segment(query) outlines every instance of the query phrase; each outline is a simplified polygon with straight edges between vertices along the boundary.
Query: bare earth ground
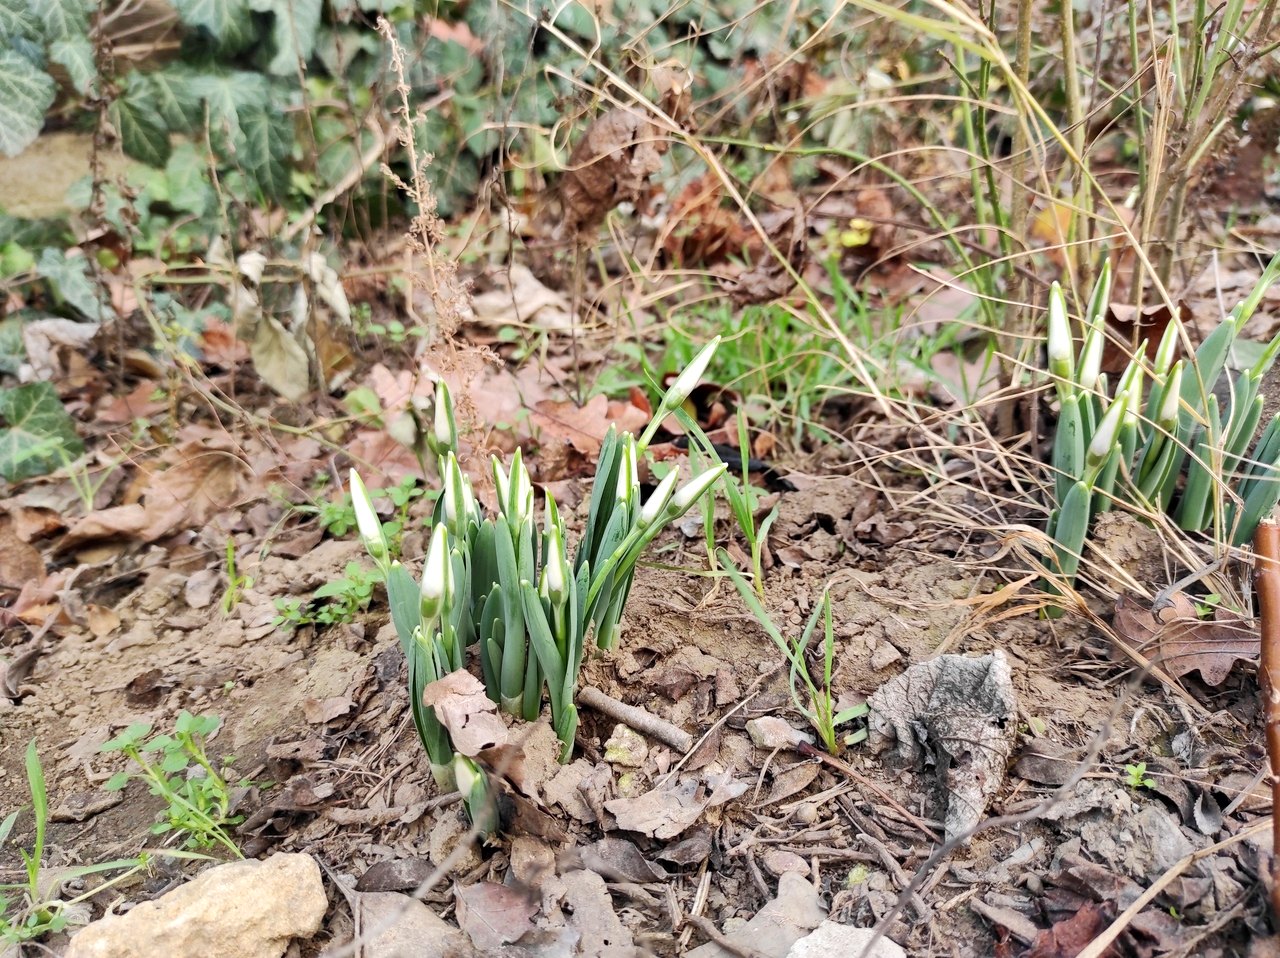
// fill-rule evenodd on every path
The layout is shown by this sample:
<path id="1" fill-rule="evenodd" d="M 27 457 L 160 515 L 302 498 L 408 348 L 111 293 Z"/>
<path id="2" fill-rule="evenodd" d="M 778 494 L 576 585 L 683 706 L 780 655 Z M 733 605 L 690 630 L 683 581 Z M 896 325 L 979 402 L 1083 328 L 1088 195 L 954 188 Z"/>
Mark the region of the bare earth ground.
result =
<path id="1" fill-rule="evenodd" d="M 1191 680 L 1181 695 L 1155 682 L 1135 683 L 1103 639 L 1079 621 L 994 616 L 1000 604 L 981 601 L 1004 583 L 982 552 L 923 511 L 898 512 L 857 476 L 808 480 L 783 497 L 773 534 L 768 606 L 785 631 L 799 632 L 825 582 L 833 592 L 837 645 L 835 694 L 852 702 L 938 651 L 971 656 L 1002 650 L 1011 670 L 1017 717 L 1002 728 L 1012 759 L 986 815 L 1014 814 L 1041 806 L 1092 745 L 1100 763 L 1031 820 L 981 833 L 929 871 L 888 930 L 910 955 L 1070 955 L 1183 856 L 1236 834 L 1270 804 L 1252 776 L 1260 761 L 1250 677 L 1237 673 L 1215 690 Z M 582 682 L 679 725 L 700 743 L 686 756 L 652 740 L 607 745 L 618 723 L 585 708 L 574 763 L 561 769 L 545 725 L 525 736 L 525 785 L 550 818 L 516 822 L 482 854 L 463 854 L 423 899 L 450 920 L 461 889 L 509 881 L 531 857 L 555 862 L 539 921 L 571 928 L 577 936 L 515 954 L 625 954 L 603 944 L 615 919 L 641 954 L 680 955 L 708 939 L 700 917 L 727 934 L 776 896 L 793 894 L 800 874 L 816 904 L 843 922 L 869 927 L 890 910 L 907 882 L 938 846 L 943 806 L 936 767 L 900 768 L 863 744 L 844 750 L 842 769 L 784 748 L 754 748 L 744 725 L 772 715 L 805 729 L 790 700 L 780 656 L 725 581 L 706 576 L 703 542 L 671 531 L 650 555 L 663 566 L 639 573 L 617 654 L 589 662 Z M 73 586 L 85 608 L 114 610 L 118 626 L 74 627 L 50 637 L 17 702 L 5 699 L 0 764 L 6 808 L 24 801 L 23 750 L 32 737 L 39 743 L 55 812 L 50 859 L 56 865 L 126 856 L 155 841 L 145 834 L 159 803 L 136 782 L 114 799 L 100 785 L 119 766 L 95 750 L 125 724 L 143 719 L 166 729 L 180 708 L 225 719 L 210 751 L 236 755 L 236 769 L 254 782 L 239 808 L 250 819 L 237 837 L 246 853 L 305 850 L 361 891 L 411 891 L 433 872 L 467 828 L 458 802 L 440 803 L 409 719 L 401 654 L 381 600 L 354 623 L 321 630 L 272 628 L 274 596 L 305 595 L 363 556 L 354 540 L 327 540 L 300 550 L 291 531 L 263 534 L 261 551 L 242 550 L 241 572 L 255 581 L 229 615 L 222 612 L 220 579 L 157 549 L 91 561 Z M 1122 954 L 1236 955 L 1264 924 L 1258 856 L 1269 835 L 1230 844 L 1184 871 L 1121 938 Z M 215 514 L 208 526 L 248 541 L 283 518 L 283 507 L 262 504 Z M 349 902 L 332 888 L 325 929 L 301 951 L 310 956 L 351 937 Z M 162 866 L 148 878 L 101 895 L 102 907 L 145 900 L 174 885 L 175 870 Z M 670 793 L 678 797 L 657 816 L 605 810 L 604 802 Z M 1125 763 L 1145 762 L 1154 787 L 1126 785 Z M 421 553 L 421 537 L 408 536 L 404 553 L 411 565 Z M 1152 561 L 1137 545 L 1123 561 Z"/>

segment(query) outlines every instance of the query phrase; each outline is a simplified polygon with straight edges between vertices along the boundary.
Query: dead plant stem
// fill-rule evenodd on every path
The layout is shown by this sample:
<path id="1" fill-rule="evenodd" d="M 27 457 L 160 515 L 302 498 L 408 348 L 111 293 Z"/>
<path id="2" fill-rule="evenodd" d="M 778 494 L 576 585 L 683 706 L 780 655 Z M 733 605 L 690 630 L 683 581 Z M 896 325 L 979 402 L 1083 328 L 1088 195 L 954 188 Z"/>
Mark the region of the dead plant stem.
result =
<path id="1" fill-rule="evenodd" d="M 1263 704 L 1267 752 L 1272 776 L 1273 810 L 1280 807 L 1280 525 L 1270 517 L 1260 523 L 1255 533 L 1254 544 L 1256 556 L 1256 589 L 1259 601 L 1261 650 L 1258 677 Z M 1270 897 L 1273 915 L 1273 926 L 1280 925 L 1280 832 L 1273 827 L 1273 855 L 1271 863 Z"/>

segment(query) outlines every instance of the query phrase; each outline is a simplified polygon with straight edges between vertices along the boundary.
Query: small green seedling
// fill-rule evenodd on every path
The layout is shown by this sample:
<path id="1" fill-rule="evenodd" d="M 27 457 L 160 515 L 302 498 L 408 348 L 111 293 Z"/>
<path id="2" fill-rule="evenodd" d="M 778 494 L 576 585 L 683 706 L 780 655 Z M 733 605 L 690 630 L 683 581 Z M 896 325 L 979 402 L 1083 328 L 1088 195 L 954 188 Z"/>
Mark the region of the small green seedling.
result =
<path id="1" fill-rule="evenodd" d="M 382 575 L 376 570 L 365 570 L 357 562 L 348 562 L 343 577 L 323 584 L 313 594 L 310 600 L 276 598 L 275 603 L 278 613 L 272 624 L 278 627 L 286 625 L 293 627 L 308 624 L 326 626 L 353 621 L 357 613 L 367 608 L 376 586 L 382 582 Z"/>
<path id="2" fill-rule="evenodd" d="M 749 549 L 752 581 L 757 597 L 764 598 L 763 556 L 769 530 L 778 516 L 778 506 L 774 507 L 757 526 L 756 517 L 760 496 L 759 491 L 751 484 L 749 472 L 750 448 L 745 414 L 739 409 L 737 419 L 741 472 L 739 481 L 730 479 L 725 482 L 724 489 L 733 518 Z M 721 460 L 714 445 L 697 423 L 682 410 L 677 410 L 675 414 L 683 427 L 706 457 L 714 464 L 719 465 Z"/>
<path id="3" fill-rule="evenodd" d="M 222 600 L 222 609 L 225 614 L 230 614 L 238 603 L 244 591 L 252 587 L 254 581 L 251 577 L 240 574 L 237 569 L 235 539 L 229 535 L 226 543 L 225 566 L 225 572 L 227 580 L 227 587 Z"/>
<path id="4" fill-rule="evenodd" d="M 102 890 L 107 885 L 100 885 L 78 898 L 67 901 L 47 899 L 48 885 L 41 876 L 43 866 L 49 807 L 45 780 L 34 738 L 26 750 L 25 763 L 35 828 L 34 842 L 31 849 L 19 849 L 26 881 L 18 884 L 0 884 L 0 944 L 7 945 L 33 940 L 47 933 L 63 931 L 68 923 L 64 911 L 66 907 Z M 125 872 L 106 884 L 115 884 L 147 866 L 150 857 L 145 854 L 134 859 L 119 860 L 58 870 L 59 883 L 109 871 Z M 7 843 L 22 811 L 15 810 L 0 822 L 0 846 Z M 21 893 L 19 898 L 12 897 L 14 892 Z"/>
<path id="5" fill-rule="evenodd" d="M 852 745 L 867 739 L 866 730 L 859 730 L 838 739 L 836 728 L 868 714 L 868 706 L 862 704 L 837 712 L 831 687 L 834 661 L 834 637 L 830 593 L 825 589 L 801 636 L 793 642 L 786 639 L 774 623 L 750 585 L 733 564 L 727 552 L 721 550 L 720 559 L 743 600 L 762 627 L 790 664 L 790 690 L 794 705 L 808 720 L 830 754 L 837 754 L 841 745 Z M 823 671 L 819 681 L 813 680 L 806 657 L 820 619 L 824 626 L 822 650 Z M 807 692 L 807 702 L 801 695 L 797 684 L 798 680 L 803 683 Z"/>
<path id="6" fill-rule="evenodd" d="M 1156 781 L 1146 774 L 1147 768 L 1145 761 L 1134 764 L 1128 764 L 1124 765 L 1125 784 L 1132 789 L 1145 788 L 1149 789 L 1155 787 Z"/>
<path id="7" fill-rule="evenodd" d="M 134 723 L 98 749 L 104 753 L 118 752 L 129 759 L 135 767 L 114 774 L 104 787 L 112 791 L 122 790 L 131 780 L 138 779 L 147 783 L 151 794 L 163 797 L 167 806 L 162 818 L 150 828 L 156 835 L 172 834 L 182 839 L 183 847 L 208 849 L 220 844 L 238 858 L 243 857 L 226 829 L 243 819 L 231 813 L 231 791 L 227 779 L 233 757 L 225 757 L 217 769 L 207 755 L 205 742 L 220 726 L 220 718 L 209 715 L 195 716 L 183 709 L 175 720 L 174 735 L 153 734 L 150 723 Z"/>

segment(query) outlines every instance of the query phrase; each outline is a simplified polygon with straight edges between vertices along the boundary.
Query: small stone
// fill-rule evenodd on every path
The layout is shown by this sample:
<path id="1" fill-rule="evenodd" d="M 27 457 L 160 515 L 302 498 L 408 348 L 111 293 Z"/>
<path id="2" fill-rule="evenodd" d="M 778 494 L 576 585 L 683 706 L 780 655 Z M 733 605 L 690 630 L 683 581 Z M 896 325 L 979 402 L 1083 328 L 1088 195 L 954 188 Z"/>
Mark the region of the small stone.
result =
<path id="1" fill-rule="evenodd" d="M 614 765 L 632 768 L 642 767 L 648 755 L 648 745 L 643 737 L 626 725 L 618 724 L 605 744 L 604 760 Z"/>
<path id="2" fill-rule="evenodd" d="M 796 853 L 774 849 L 765 853 L 763 857 L 763 863 L 766 870 L 776 877 L 789 872 L 808 877 L 810 870 L 809 865 Z"/>
<path id="3" fill-rule="evenodd" d="M 906 953 L 899 945 L 887 938 L 881 937 L 870 952 L 865 950 L 876 933 L 871 929 L 839 924 L 826 919 L 812 933 L 797 941 L 786 954 L 786 958 L 828 958 L 839 955 L 858 956 L 865 958 L 906 958 Z"/>
<path id="4" fill-rule="evenodd" d="M 447 860 L 459 842 L 468 840 L 471 836 L 471 828 L 460 802 L 453 812 L 441 815 L 431 832 L 429 847 L 429 857 L 437 867 L 441 867 Z M 480 865 L 481 861 L 473 839 L 470 847 L 464 852 L 450 866 L 450 875 L 463 875 Z"/>
<path id="5" fill-rule="evenodd" d="M 763 716 L 746 722 L 746 730 L 755 746 L 763 749 L 793 748 L 803 742 L 813 744 L 814 737 L 798 730 L 782 719 L 770 716 Z"/>
<path id="6" fill-rule="evenodd" d="M 894 663 L 902 659 L 902 654 L 895 646 L 887 642 L 881 642 L 872 654 L 870 660 L 871 667 L 877 671 L 887 668 Z"/>
<path id="7" fill-rule="evenodd" d="M 813 803 L 806 803 L 797 807 L 795 811 L 795 817 L 797 821 L 803 824 L 812 824 L 818 821 L 819 815 L 817 806 Z"/>
<path id="8" fill-rule="evenodd" d="M 246 860 L 217 865 L 155 901 L 141 903 L 123 915 L 109 915 L 87 926 L 72 938 L 64 958 L 198 958 L 216 955 L 235 955 L 239 958 L 280 958 L 294 938 L 310 938 L 319 929 L 328 904 L 317 863 L 306 854 L 276 854 L 264 861 Z"/>

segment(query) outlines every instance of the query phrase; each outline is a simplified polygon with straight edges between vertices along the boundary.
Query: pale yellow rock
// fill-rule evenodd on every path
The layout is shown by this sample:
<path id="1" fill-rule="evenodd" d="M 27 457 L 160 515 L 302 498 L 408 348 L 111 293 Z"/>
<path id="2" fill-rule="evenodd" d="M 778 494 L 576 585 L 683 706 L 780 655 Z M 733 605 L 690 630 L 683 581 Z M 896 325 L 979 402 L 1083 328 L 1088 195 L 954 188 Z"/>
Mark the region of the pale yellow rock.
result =
<path id="1" fill-rule="evenodd" d="M 142 903 L 123 915 L 109 915 L 89 925 L 73 937 L 64 958 L 250 958 L 280 958 L 294 938 L 310 938 L 319 928 L 328 905 L 318 864 L 306 854 L 277 854 L 263 861 L 250 860 L 227 863 L 202 872 L 195 879 L 152 902 Z"/>

